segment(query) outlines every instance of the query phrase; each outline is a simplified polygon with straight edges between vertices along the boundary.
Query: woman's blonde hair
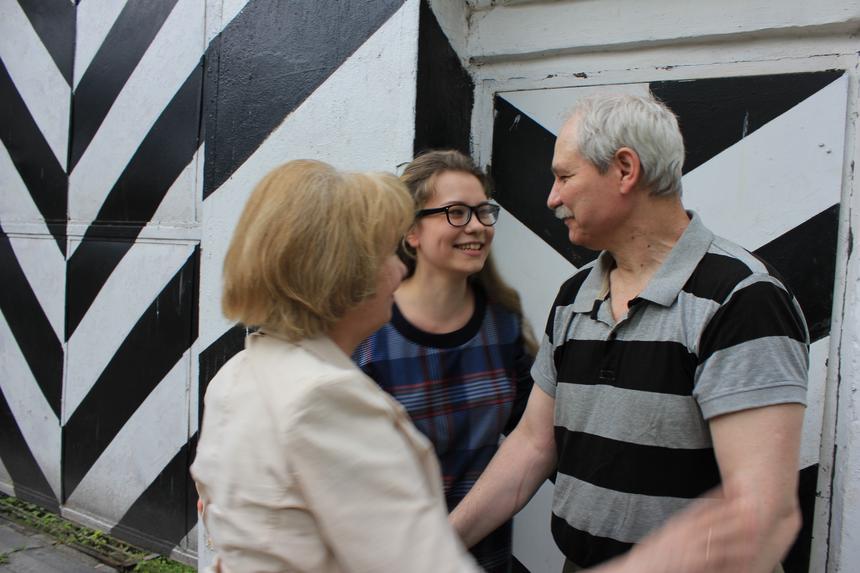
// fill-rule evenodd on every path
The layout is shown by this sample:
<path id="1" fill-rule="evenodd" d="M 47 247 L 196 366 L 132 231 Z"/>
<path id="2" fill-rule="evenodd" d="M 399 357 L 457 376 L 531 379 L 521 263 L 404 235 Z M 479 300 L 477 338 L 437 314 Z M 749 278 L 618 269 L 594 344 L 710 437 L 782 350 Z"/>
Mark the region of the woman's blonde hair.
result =
<path id="1" fill-rule="evenodd" d="M 460 172 L 472 175 L 480 182 L 488 199 L 492 198 L 492 183 L 488 175 L 474 163 L 470 157 L 456 150 L 430 150 L 419 155 L 405 167 L 401 180 L 407 187 L 413 199 L 415 211 L 422 210 L 434 194 L 436 181 L 443 172 Z M 519 294 L 502 279 L 497 270 L 491 253 L 487 258 L 481 271 L 469 278 L 479 285 L 487 295 L 489 301 L 500 305 L 517 316 L 521 320 L 523 337 L 527 352 L 533 356 L 537 354 L 537 344 L 530 326 L 524 316 Z M 407 276 L 414 274 L 417 262 L 415 250 L 402 241 L 398 253 L 407 267 Z"/>
<path id="2" fill-rule="evenodd" d="M 403 184 L 393 175 L 385 173 L 342 173 L 322 161 L 295 160 L 274 169 L 255 188 L 248 200 L 233 235 L 224 263 L 223 313 L 227 318 L 275 332 L 292 341 L 324 334 L 349 310 L 374 294 L 381 265 L 413 221 L 413 203 Z"/>

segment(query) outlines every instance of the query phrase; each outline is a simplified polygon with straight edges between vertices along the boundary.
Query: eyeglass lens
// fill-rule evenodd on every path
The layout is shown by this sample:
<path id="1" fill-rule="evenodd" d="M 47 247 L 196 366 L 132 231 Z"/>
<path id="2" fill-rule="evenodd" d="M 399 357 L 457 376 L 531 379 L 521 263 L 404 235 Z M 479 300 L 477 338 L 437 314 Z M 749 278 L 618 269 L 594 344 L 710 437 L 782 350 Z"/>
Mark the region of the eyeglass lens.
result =
<path id="1" fill-rule="evenodd" d="M 498 206 L 490 204 L 483 204 L 476 207 L 472 207 L 464 205 L 452 205 L 447 208 L 447 214 L 449 223 L 455 226 L 465 226 L 471 218 L 473 210 L 476 214 L 479 221 L 483 224 L 489 226 L 494 225 L 497 221 L 499 209 Z"/>

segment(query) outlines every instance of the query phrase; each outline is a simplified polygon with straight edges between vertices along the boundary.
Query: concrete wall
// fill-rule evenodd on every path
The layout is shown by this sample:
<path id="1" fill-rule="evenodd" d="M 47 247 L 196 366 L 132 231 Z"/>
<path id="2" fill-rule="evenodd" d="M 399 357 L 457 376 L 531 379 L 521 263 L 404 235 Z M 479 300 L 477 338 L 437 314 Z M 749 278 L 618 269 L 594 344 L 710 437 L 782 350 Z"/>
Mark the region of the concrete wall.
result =
<path id="1" fill-rule="evenodd" d="M 695 3 L 672 0 L 656 2 L 579 0 L 549 2 L 471 0 L 467 8 L 467 30 L 461 54 L 476 83 L 473 143 L 475 155 L 494 172 L 505 214 L 498 227 L 495 251 L 504 275 L 523 293 L 528 316 L 540 331 L 557 285 L 594 254 L 567 246 L 564 234 L 543 206 L 551 181 L 549 166 L 554 136 L 572 102 L 592 90 L 655 91 L 679 114 L 688 149 L 684 180 L 686 204 L 700 213 L 711 228 L 761 254 L 781 271 L 801 299 L 813 334 L 809 402 L 802 443 L 801 494 L 806 526 L 786 564 L 786 571 L 854 571 L 860 564 L 857 536 L 860 513 L 860 465 L 858 441 L 858 344 L 860 340 L 858 263 L 855 256 L 858 203 L 854 173 L 857 150 L 859 1 L 786 2 L 742 1 Z M 557 571 L 562 558 L 548 537 L 549 487 L 543 488 L 515 523 L 515 554 L 531 572 Z"/>

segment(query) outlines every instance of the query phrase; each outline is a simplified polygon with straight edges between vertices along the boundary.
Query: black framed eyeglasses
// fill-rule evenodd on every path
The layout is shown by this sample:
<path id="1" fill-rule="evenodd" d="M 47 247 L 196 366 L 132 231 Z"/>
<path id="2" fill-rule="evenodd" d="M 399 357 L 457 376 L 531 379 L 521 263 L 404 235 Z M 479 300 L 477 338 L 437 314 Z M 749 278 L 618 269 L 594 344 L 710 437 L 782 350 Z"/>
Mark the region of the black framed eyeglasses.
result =
<path id="1" fill-rule="evenodd" d="M 473 207 L 462 203 L 457 203 L 442 207 L 436 208 L 424 209 L 417 211 L 415 215 L 416 219 L 435 214 L 445 212 L 449 224 L 455 227 L 465 227 L 470 221 L 473 213 L 475 214 L 479 222 L 485 226 L 492 226 L 496 224 L 501 206 L 486 202 Z"/>

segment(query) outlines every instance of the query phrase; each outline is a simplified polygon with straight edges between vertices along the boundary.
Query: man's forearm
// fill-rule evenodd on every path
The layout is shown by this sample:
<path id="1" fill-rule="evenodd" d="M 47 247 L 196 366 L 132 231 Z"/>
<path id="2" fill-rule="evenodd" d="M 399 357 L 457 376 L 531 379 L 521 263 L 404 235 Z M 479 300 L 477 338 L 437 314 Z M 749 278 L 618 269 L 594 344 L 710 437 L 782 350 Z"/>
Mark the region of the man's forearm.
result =
<path id="1" fill-rule="evenodd" d="M 554 444 L 540 442 L 525 429 L 518 427 L 504 441 L 488 467 L 469 493 L 458 505 L 450 515 L 450 521 L 468 548 L 474 545 L 518 512 L 529 500 L 554 469 L 556 462 Z"/>

